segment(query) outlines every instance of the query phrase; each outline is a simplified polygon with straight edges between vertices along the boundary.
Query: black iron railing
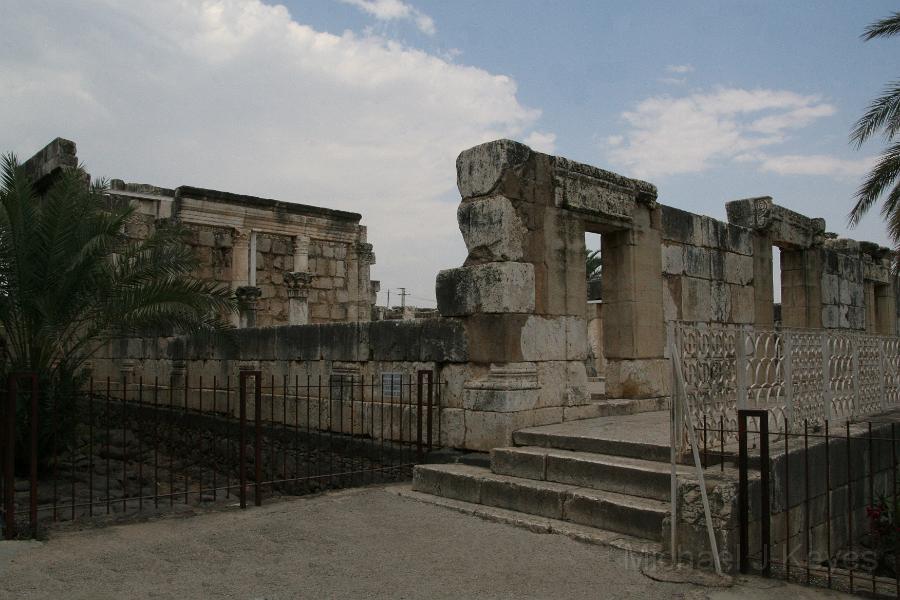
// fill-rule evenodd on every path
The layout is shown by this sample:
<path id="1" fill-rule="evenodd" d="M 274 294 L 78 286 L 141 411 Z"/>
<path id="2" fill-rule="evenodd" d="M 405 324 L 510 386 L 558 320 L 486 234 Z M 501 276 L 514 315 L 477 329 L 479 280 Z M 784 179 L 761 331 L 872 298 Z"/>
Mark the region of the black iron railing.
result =
<path id="1" fill-rule="evenodd" d="M 3 469 L 0 485 L 3 536 L 36 535 L 43 524 L 109 515 L 115 517 L 166 510 L 181 504 L 200 505 L 228 502 L 246 507 L 250 494 L 256 506 L 275 495 L 298 495 L 365 484 L 403 480 L 411 476 L 412 466 L 423 461 L 439 435 L 439 408 L 443 384 L 435 382 L 431 370 L 391 375 L 387 386 L 382 376 L 363 377 L 352 375 L 263 377 L 259 371 L 247 370 L 227 379 L 175 376 L 165 383 L 125 377 L 120 380 L 88 381 L 81 392 L 65 394 L 39 390 L 37 378 L 28 374 L 9 377 L 0 412 L 0 451 Z"/>

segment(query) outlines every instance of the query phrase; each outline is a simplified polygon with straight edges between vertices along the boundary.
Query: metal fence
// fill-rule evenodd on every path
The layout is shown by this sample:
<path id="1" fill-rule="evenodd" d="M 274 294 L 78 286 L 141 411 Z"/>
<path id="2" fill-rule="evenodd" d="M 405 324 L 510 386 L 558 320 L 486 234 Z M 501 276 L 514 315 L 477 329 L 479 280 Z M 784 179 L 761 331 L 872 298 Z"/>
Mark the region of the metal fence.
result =
<path id="1" fill-rule="evenodd" d="M 679 362 L 681 382 L 675 387 L 684 397 L 690 419 L 685 419 L 681 437 L 682 448 L 686 447 L 688 421 L 696 427 L 708 421 L 714 434 L 716 429 L 726 432 L 737 432 L 737 410 L 742 409 L 767 410 L 773 431 L 789 427 L 795 430 L 805 422 L 821 424 L 827 419 L 834 422 L 876 414 L 900 406 L 900 338 L 832 330 L 761 329 L 749 326 L 673 323 L 669 330 L 672 359 Z"/>
<path id="2" fill-rule="evenodd" d="M 0 399 L 0 453 L 4 472 L 0 482 L 3 536 L 36 535 L 43 524 L 109 515 L 115 517 L 166 510 L 181 505 L 201 505 L 219 502 L 238 503 L 242 508 L 274 495 L 297 495 L 357 485 L 406 479 L 439 438 L 439 414 L 443 384 L 435 381 L 432 370 L 364 378 L 352 375 L 263 377 L 259 371 L 243 371 L 224 380 L 180 377 L 167 381 L 135 379 L 88 381 L 78 393 L 62 394 L 39 389 L 37 378 L 29 373 L 10 376 Z"/>
<path id="3" fill-rule="evenodd" d="M 784 428 L 769 429 L 768 411 L 740 410 L 737 430 L 727 430 L 738 438 L 738 452 L 721 454 L 721 448 L 707 442 L 708 429 L 696 430 L 702 441 L 703 463 L 718 469 L 736 458 L 739 474 L 738 499 L 739 542 L 738 563 L 740 571 L 866 595 L 900 597 L 900 498 L 898 494 L 898 472 L 900 423 L 890 419 L 857 423 L 825 421 L 818 427 L 805 420 L 798 429 L 786 423 Z"/>

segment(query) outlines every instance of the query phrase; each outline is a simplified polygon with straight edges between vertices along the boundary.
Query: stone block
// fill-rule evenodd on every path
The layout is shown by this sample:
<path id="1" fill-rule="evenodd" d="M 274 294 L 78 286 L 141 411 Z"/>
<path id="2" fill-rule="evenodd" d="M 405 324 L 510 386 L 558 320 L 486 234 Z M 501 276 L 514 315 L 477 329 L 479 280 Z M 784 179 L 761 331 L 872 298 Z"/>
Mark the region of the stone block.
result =
<path id="1" fill-rule="evenodd" d="M 607 396 L 613 398 L 652 398 L 671 395 L 671 363 L 665 359 L 652 359 L 624 360 L 617 359 L 607 361 Z"/>
<path id="2" fill-rule="evenodd" d="M 723 278 L 725 282 L 746 285 L 753 281 L 753 257 L 729 252 L 724 255 L 724 271 Z"/>
<path id="3" fill-rule="evenodd" d="M 721 281 L 711 281 L 710 287 L 711 320 L 722 323 L 727 322 L 729 317 L 731 308 L 730 305 L 731 297 L 728 289 L 729 285 Z"/>
<path id="4" fill-rule="evenodd" d="M 841 311 L 837 305 L 825 305 L 822 309 L 822 324 L 824 328 L 841 328 Z"/>
<path id="5" fill-rule="evenodd" d="M 418 360 L 425 362 L 463 362 L 468 360 L 468 341 L 465 335 L 465 329 L 461 320 L 445 318 L 436 318 L 418 321 L 421 331 L 419 339 L 419 355 Z"/>
<path id="6" fill-rule="evenodd" d="M 682 278 L 679 276 L 666 276 L 663 288 L 663 312 L 665 321 L 681 320 L 681 288 Z"/>
<path id="7" fill-rule="evenodd" d="M 710 281 L 703 279 L 699 279 L 691 277 L 686 277 L 682 279 L 682 298 L 681 313 L 684 320 L 689 321 L 709 321 L 712 315 L 711 304 L 711 296 Z"/>
<path id="8" fill-rule="evenodd" d="M 436 289 L 439 311 L 442 316 L 463 316 L 478 313 L 530 313 L 534 311 L 535 303 L 535 285 L 534 266 L 528 263 L 500 262 L 470 266 L 441 271 L 438 275 Z"/>
<path id="9" fill-rule="evenodd" d="M 673 275 L 681 275 L 684 271 L 685 266 L 684 257 L 684 246 L 677 244 L 663 244 L 662 251 L 663 273 Z"/>
<path id="10" fill-rule="evenodd" d="M 543 449 L 517 448 L 496 448 L 491 450 L 491 469 L 493 473 L 534 480 L 545 480 L 545 473 L 547 451 Z"/>
<path id="11" fill-rule="evenodd" d="M 532 315 L 527 317 L 521 332 L 520 342 L 521 346 L 521 359 L 527 361 L 565 360 L 567 353 L 567 322 L 565 317 L 545 317 L 537 315 Z"/>
<path id="12" fill-rule="evenodd" d="M 746 228 L 729 224 L 727 227 L 727 245 L 726 249 L 731 252 L 749 256 L 753 254 L 753 231 Z"/>
<path id="13" fill-rule="evenodd" d="M 457 219 L 469 253 L 467 264 L 486 262 L 522 260 L 528 231 L 510 200 L 502 196 L 485 197 L 462 202 L 457 211 Z"/>
<path id="14" fill-rule="evenodd" d="M 728 320 L 729 323 L 742 324 L 749 324 L 754 323 L 754 288 L 746 285 L 728 285 L 730 297 L 730 314 Z"/>
<path id="15" fill-rule="evenodd" d="M 688 276 L 705 279 L 709 279 L 711 275 L 710 264 L 710 254 L 709 249 L 692 246 L 686 246 L 684 260 L 685 272 Z"/>
<path id="16" fill-rule="evenodd" d="M 509 140 L 497 140 L 476 146 L 462 152 L 458 157 L 456 163 L 458 188 L 463 199 L 486 195 L 490 193 L 497 187 L 506 171 L 518 168 L 529 159 L 532 153 L 531 149 L 523 144 Z"/>
<path id="17" fill-rule="evenodd" d="M 530 480 L 518 480 L 490 475 L 486 475 L 482 481 L 481 488 L 481 500 L 483 504 L 550 518 L 559 519 L 563 517 L 564 505 L 571 489 L 569 486 L 547 482 L 538 483 Z"/>
<path id="18" fill-rule="evenodd" d="M 710 217 L 701 216 L 702 238 L 702 245 L 709 248 L 718 249 L 722 250 L 727 249 L 728 243 L 727 224 Z"/>
<path id="19" fill-rule="evenodd" d="M 702 238 L 700 222 L 698 216 L 686 211 L 667 206 L 660 206 L 662 231 L 662 239 L 668 240 L 688 245 L 700 245 Z"/>
<path id="20" fill-rule="evenodd" d="M 459 408 L 445 408 L 440 411 L 441 427 L 441 445 L 445 447 L 456 448 L 463 448 L 465 445 L 465 411 Z"/>
<path id="21" fill-rule="evenodd" d="M 512 445 L 512 434 L 516 431 L 533 425 L 534 419 L 533 411 L 509 412 L 505 413 L 467 410 L 465 414 L 466 434 L 465 445 L 466 449 L 488 451 L 497 447 Z"/>

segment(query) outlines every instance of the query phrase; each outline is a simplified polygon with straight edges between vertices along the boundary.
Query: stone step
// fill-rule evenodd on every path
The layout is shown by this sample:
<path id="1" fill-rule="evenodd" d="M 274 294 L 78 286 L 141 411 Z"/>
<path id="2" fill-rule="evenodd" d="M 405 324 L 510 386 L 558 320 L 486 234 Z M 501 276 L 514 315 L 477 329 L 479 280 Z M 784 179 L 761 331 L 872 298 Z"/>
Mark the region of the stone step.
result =
<path id="1" fill-rule="evenodd" d="M 518 446 L 534 446 L 633 458 L 663 462 L 670 461 L 668 413 L 663 411 L 606 417 L 528 428 L 514 432 L 513 437 L 514 444 Z"/>
<path id="2" fill-rule="evenodd" d="M 592 394 L 591 399 L 597 401 L 598 409 L 598 416 L 613 416 L 634 414 L 657 411 L 669 410 L 669 397 L 638 399 L 625 399 L 607 398 L 604 396 L 594 397 Z"/>
<path id="3" fill-rule="evenodd" d="M 661 539 L 662 521 L 668 510 L 668 505 L 660 501 L 553 482 L 534 480 L 495 474 L 487 469 L 466 465 L 452 464 L 448 465 L 418 465 L 414 469 L 413 489 L 418 492 L 565 521 L 657 541 Z"/>
<path id="4" fill-rule="evenodd" d="M 491 453 L 491 469 L 492 473 L 542 481 L 547 481 L 642 497 L 667 502 L 670 496 L 670 465 L 665 463 L 632 458 L 538 447 L 510 447 L 493 449 Z M 690 473 L 690 467 L 678 465 L 679 474 Z"/>

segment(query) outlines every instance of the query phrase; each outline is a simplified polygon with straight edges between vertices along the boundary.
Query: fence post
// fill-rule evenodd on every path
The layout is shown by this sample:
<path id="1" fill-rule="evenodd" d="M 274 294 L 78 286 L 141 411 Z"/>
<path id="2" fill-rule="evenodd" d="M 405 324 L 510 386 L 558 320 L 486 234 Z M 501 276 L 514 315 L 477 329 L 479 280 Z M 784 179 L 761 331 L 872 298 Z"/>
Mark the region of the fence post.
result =
<path id="1" fill-rule="evenodd" d="M 16 535 L 15 512 L 15 445 L 16 389 L 16 382 L 12 375 L 7 380 L 6 400 L 4 408 L 4 463 L 3 467 L 4 507 L 4 514 L 5 520 L 4 531 L 6 539 L 13 539 Z"/>
<path id="2" fill-rule="evenodd" d="M 239 502 L 242 509 L 246 509 L 246 375 L 247 371 L 241 371 L 239 378 L 239 483 Z"/>
<path id="3" fill-rule="evenodd" d="M 417 372 L 417 407 L 416 420 L 417 424 L 416 429 L 416 442 L 417 462 L 421 464 L 424 460 L 424 456 L 422 442 L 422 421 L 423 399 L 423 381 L 426 373 L 423 369 Z"/>
<path id="4" fill-rule="evenodd" d="M 38 407 L 38 383 L 36 374 L 25 375 L 31 380 L 30 419 L 30 470 L 29 515 L 31 531 L 33 537 L 37 537 L 38 524 L 37 519 L 38 481 L 38 420 L 39 416 Z"/>
<path id="5" fill-rule="evenodd" d="M 747 438 L 747 418 L 759 418 L 760 449 L 760 492 L 761 496 L 760 511 L 760 537 L 762 556 L 762 575 L 768 577 L 771 573 L 771 541 L 770 536 L 771 522 L 769 488 L 769 459 L 768 410 L 739 410 L 738 415 L 739 472 L 739 568 L 741 573 L 746 574 L 749 570 L 749 483 L 748 479 L 749 460 Z"/>
<path id="6" fill-rule="evenodd" d="M 255 422 L 254 428 L 255 464 L 255 490 L 254 500 L 255 506 L 261 506 L 262 502 L 262 432 L 261 391 L 261 371 L 254 371 L 255 388 L 254 389 L 255 414 L 254 418 Z"/>

